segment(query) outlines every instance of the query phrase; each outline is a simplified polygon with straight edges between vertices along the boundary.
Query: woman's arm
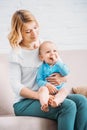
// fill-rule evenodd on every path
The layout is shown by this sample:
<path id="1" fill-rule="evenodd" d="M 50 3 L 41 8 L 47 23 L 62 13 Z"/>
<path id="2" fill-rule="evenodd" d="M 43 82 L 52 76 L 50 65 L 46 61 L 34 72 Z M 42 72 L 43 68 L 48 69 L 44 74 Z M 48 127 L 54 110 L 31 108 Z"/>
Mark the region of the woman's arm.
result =
<path id="1" fill-rule="evenodd" d="M 34 99 L 40 100 L 39 99 L 38 91 L 34 91 L 29 89 L 30 88 L 25 87 L 21 89 L 20 94 L 22 97 Z"/>
<path id="2" fill-rule="evenodd" d="M 25 86 L 23 86 L 25 85 L 21 83 L 21 68 L 19 64 L 15 63 L 14 64 L 13 62 L 9 64 L 9 68 L 10 80 L 11 85 L 14 92 L 16 94 L 23 97 L 28 98 L 35 99 L 39 99 L 38 96 L 38 92 L 31 90 Z"/>
<path id="3" fill-rule="evenodd" d="M 67 76 L 63 76 L 57 73 L 55 73 L 53 74 L 47 78 L 47 81 L 54 85 L 60 85 L 62 83 L 67 82 Z"/>

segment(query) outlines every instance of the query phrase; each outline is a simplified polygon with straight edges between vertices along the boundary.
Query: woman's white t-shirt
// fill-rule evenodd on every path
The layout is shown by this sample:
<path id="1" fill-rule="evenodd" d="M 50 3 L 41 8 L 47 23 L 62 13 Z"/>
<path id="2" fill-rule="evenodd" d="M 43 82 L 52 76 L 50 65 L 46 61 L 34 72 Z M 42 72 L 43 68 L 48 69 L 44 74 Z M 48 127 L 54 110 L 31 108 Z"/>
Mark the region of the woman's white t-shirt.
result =
<path id="1" fill-rule="evenodd" d="M 39 66 L 41 63 L 40 59 L 39 61 L 38 52 L 38 48 L 33 50 L 28 50 L 22 49 L 21 47 L 13 50 L 12 50 L 9 56 L 9 62 L 10 78 L 12 88 L 15 94 L 15 99 L 14 103 L 18 102 L 22 99 L 24 98 L 21 95 L 20 97 L 20 92 L 23 87 L 26 87 L 32 90 L 33 90 L 37 91 L 39 87 L 38 86 L 36 82 L 36 80 L 37 70 Z"/>

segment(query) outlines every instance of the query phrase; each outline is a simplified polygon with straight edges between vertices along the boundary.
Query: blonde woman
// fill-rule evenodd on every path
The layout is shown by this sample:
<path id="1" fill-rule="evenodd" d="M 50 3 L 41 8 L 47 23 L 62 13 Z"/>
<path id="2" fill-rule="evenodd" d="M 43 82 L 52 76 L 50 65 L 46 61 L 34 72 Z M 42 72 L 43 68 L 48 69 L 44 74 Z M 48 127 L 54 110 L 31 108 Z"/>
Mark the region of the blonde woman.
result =
<path id="1" fill-rule="evenodd" d="M 48 112 L 43 112 L 40 107 L 38 88 L 38 86 L 36 83 L 36 78 L 38 66 L 42 63 L 41 62 L 38 57 L 38 50 L 39 46 L 41 43 L 39 36 L 39 25 L 32 13 L 26 10 L 18 10 L 13 14 L 11 24 L 11 30 L 8 37 L 11 47 L 12 45 L 12 50 L 10 54 L 10 62 L 9 60 L 10 65 L 9 70 L 10 68 L 10 77 L 11 85 L 15 94 L 15 100 L 13 105 L 14 109 L 15 115 L 20 116 L 32 116 L 46 118 L 52 119 L 58 122 L 58 130 L 85 130 L 85 126 L 87 122 L 87 115 L 85 114 L 87 110 L 87 100 L 84 96 L 76 95 L 72 95 L 67 98 L 69 99 L 65 99 L 61 106 L 55 108 L 51 107 L 50 107 Z M 59 79 L 62 83 L 65 79 L 65 77 L 58 76 L 58 74 L 54 74 L 56 75 L 52 77 L 52 76 L 48 78 L 49 82 L 54 84 L 60 84 Z"/>

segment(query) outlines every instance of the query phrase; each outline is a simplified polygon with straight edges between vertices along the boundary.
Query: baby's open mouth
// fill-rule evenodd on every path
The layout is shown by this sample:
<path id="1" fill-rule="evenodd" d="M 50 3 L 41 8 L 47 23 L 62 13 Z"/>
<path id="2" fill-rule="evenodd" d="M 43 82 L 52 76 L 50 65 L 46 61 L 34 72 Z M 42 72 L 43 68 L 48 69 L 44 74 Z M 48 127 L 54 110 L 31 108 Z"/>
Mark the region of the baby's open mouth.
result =
<path id="1" fill-rule="evenodd" d="M 49 59 L 53 61 L 53 58 L 52 57 Z"/>

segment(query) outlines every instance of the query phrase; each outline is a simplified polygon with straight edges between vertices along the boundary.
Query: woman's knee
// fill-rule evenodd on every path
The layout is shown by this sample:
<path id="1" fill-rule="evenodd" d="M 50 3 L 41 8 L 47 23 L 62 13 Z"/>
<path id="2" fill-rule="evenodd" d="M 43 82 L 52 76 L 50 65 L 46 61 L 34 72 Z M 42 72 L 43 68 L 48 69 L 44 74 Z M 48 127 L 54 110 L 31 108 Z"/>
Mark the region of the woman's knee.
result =
<path id="1" fill-rule="evenodd" d="M 80 94 L 77 94 L 77 95 L 79 98 L 81 102 L 86 103 L 87 103 L 87 98 L 84 96 Z"/>
<path id="2" fill-rule="evenodd" d="M 76 95 L 76 104 L 79 105 L 83 106 L 84 108 L 86 106 L 87 108 L 87 98 L 84 96 L 80 94 L 76 94 L 75 97 Z"/>
<path id="3" fill-rule="evenodd" d="M 64 109 L 70 112 L 72 112 L 72 110 L 75 114 L 77 110 L 75 102 L 71 100 L 67 99 L 65 99 L 62 105 L 64 106 Z"/>
<path id="4" fill-rule="evenodd" d="M 79 100 L 79 104 L 82 109 L 83 107 L 83 109 L 86 113 L 87 109 L 87 98 L 85 96 L 81 95 L 79 97 L 80 102 Z"/>
<path id="5" fill-rule="evenodd" d="M 87 98 L 84 96 L 80 94 L 70 94 L 67 98 L 75 102 L 77 107 L 79 105 L 87 106 Z"/>

